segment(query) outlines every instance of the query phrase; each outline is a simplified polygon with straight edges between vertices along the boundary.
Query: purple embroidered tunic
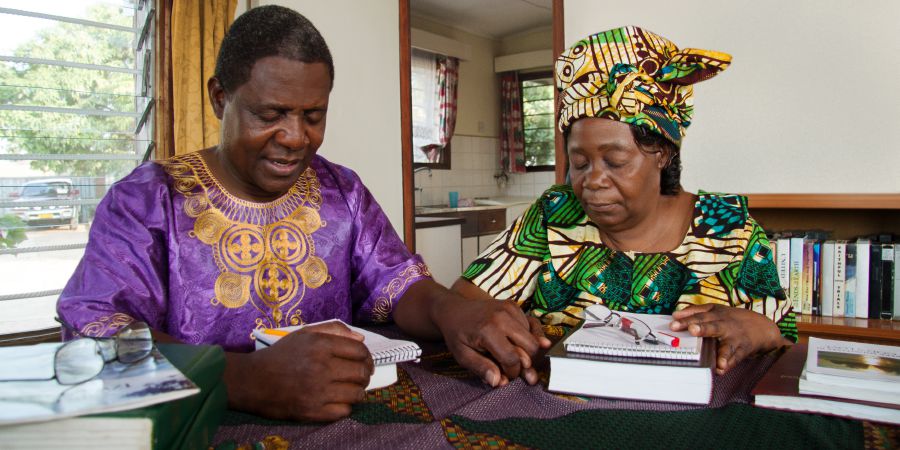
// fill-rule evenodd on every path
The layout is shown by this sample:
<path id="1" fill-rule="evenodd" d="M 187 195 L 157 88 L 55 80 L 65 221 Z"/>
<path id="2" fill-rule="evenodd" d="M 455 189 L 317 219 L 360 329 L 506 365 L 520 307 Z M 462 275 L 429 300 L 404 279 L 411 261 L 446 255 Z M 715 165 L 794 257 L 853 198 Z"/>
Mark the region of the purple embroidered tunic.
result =
<path id="1" fill-rule="evenodd" d="M 113 186 L 98 207 L 84 256 L 57 302 L 58 315 L 86 335 L 106 336 L 137 319 L 186 343 L 222 345 L 226 350 L 250 351 L 253 347 L 251 333 L 254 328 L 287 326 L 338 318 L 348 323 L 389 322 L 395 304 L 412 283 L 431 276 L 421 258 L 409 252 L 372 196 L 354 172 L 317 156 L 286 195 L 265 204 L 239 199 L 226 192 L 212 175 L 198 152 L 142 165 Z"/>

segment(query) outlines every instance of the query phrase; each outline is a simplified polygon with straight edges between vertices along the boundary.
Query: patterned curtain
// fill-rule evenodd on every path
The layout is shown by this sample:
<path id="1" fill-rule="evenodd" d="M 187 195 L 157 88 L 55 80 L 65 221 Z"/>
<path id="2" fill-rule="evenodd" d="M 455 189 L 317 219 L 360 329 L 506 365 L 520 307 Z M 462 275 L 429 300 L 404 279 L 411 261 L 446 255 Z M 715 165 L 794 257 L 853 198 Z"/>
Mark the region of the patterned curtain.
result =
<path id="1" fill-rule="evenodd" d="M 525 173 L 525 153 L 522 106 L 519 84 L 518 73 L 514 72 L 505 72 L 500 75 L 501 110 L 500 131 L 500 143 L 499 156 L 501 169 L 509 173 Z"/>
<path id="2" fill-rule="evenodd" d="M 459 61 L 456 57 L 440 56 L 436 60 L 436 80 L 437 100 L 436 104 L 439 140 L 441 146 L 443 147 L 449 144 L 454 133 L 456 119 L 457 105 L 457 93 Z"/>
<path id="3" fill-rule="evenodd" d="M 219 142 L 219 123 L 210 105 L 206 85 L 207 81 L 214 71 L 215 62 L 220 44 L 226 32 L 233 21 L 238 0 L 223 0 L 197 1 L 174 1 L 171 17 L 172 118 L 174 153 L 179 154 L 187 153 L 214 145 Z"/>

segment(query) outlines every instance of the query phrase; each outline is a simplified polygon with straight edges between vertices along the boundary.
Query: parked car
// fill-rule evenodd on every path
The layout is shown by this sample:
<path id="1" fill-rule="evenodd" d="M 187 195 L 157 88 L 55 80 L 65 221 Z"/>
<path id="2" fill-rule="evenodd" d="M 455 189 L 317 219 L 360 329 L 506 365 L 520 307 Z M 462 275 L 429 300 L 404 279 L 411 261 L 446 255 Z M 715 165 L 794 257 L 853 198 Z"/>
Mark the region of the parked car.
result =
<path id="1" fill-rule="evenodd" d="M 79 205 L 58 205 L 54 204 L 40 205 L 41 202 L 49 202 L 61 200 L 74 200 L 78 198 L 79 190 L 75 188 L 70 179 L 60 178 L 31 181 L 24 184 L 21 192 L 12 194 L 13 204 L 20 203 L 28 203 L 32 205 L 22 206 L 13 206 L 11 212 L 29 225 L 69 225 L 70 229 L 75 229 L 79 222 Z"/>

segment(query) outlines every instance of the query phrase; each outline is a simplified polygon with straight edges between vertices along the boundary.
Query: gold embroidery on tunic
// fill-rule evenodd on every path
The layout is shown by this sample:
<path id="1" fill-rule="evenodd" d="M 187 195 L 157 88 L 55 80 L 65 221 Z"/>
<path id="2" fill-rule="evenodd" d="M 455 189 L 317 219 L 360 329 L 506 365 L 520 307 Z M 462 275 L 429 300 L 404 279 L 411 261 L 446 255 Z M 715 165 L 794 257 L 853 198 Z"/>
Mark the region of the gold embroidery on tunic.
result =
<path id="1" fill-rule="evenodd" d="M 115 313 L 108 316 L 102 316 L 96 321 L 87 324 L 82 328 L 80 332 L 83 336 L 100 337 L 105 336 L 109 330 L 117 330 L 132 323 L 135 319 L 125 313 Z"/>
<path id="2" fill-rule="evenodd" d="M 161 163 L 167 173 L 173 177 L 175 190 L 184 196 L 184 212 L 195 221 L 190 236 L 210 246 L 217 266 L 222 271 L 214 283 L 215 298 L 211 299 L 211 304 L 231 308 L 239 308 L 250 303 L 267 317 L 258 321 L 257 326 L 276 327 L 303 323 L 299 306 L 308 288 L 315 289 L 330 281 L 327 264 L 315 254 L 315 244 L 311 234 L 326 225 L 318 213 L 322 201 L 319 182 L 313 169 L 307 168 L 285 195 L 269 203 L 255 203 L 238 198 L 228 193 L 211 174 L 200 154 L 195 152 L 170 159 Z"/>
<path id="3" fill-rule="evenodd" d="M 395 301 L 400 293 L 412 279 L 424 276 L 431 276 L 426 264 L 422 263 L 417 263 L 404 269 L 382 289 L 382 296 L 375 301 L 372 312 L 372 321 L 378 323 L 383 323 L 388 321 Z"/>

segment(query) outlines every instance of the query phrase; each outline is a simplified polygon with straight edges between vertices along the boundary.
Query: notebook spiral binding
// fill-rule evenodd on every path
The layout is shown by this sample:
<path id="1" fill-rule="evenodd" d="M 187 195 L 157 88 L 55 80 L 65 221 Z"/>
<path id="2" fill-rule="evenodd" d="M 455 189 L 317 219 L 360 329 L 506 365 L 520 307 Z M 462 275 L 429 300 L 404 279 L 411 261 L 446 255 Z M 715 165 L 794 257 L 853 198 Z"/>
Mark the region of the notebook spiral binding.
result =
<path id="1" fill-rule="evenodd" d="M 415 360 L 417 363 L 421 354 L 421 348 L 414 344 L 413 344 L 379 352 L 373 356 L 374 361 L 377 365 L 401 362 Z"/>
<path id="2" fill-rule="evenodd" d="M 655 348 L 651 350 L 639 350 L 608 346 L 600 346 L 593 344 L 576 343 L 572 342 L 565 345 L 566 351 L 580 353 L 614 356 L 637 357 L 652 357 L 659 354 L 661 358 L 669 359 L 688 360 L 694 360 L 698 359 L 698 353 L 671 348 Z"/>

